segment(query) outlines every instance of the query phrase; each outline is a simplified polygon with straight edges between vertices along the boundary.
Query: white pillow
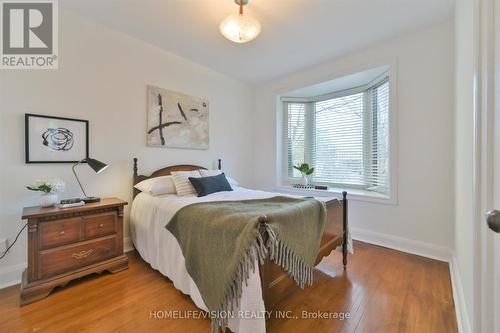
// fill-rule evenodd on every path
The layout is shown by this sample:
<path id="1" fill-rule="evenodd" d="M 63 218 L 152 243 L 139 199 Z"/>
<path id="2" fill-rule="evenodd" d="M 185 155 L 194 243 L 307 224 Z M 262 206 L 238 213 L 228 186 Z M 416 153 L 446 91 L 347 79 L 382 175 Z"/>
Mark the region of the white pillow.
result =
<path id="1" fill-rule="evenodd" d="M 206 177 L 215 176 L 220 174 L 223 172 L 220 170 L 210 170 L 200 169 L 198 170 L 202 177 Z"/>
<path id="2" fill-rule="evenodd" d="M 160 177 L 151 178 L 140 182 L 134 186 L 137 189 L 142 192 L 148 193 L 152 195 L 175 194 L 176 190 L 171 176 L 162 176 Z"/>
<path id="3" fill-rule="evenodd" d="M 224 171 L 218 170 L 209 170 L 201 169 L 197 171 L 199 171 L 202 177 L 206 177 L 215 176 L 220 174 Z M 234 186 L 238 186 L 240 184 L 236 180 L 231 178 L 226 175 L 225 175 L 230 185 Z"/>
<path id="4" fill-rule="evenodd" d="M 188 178 L 193 177 L 197 178 L 201 177 L 200 173 L 196 170 L 192 171 L 177 171 L 171 173 L 173 182 L 178 196 L 185 196 L 198 195 L 195 189 L 192 185 Z"/>

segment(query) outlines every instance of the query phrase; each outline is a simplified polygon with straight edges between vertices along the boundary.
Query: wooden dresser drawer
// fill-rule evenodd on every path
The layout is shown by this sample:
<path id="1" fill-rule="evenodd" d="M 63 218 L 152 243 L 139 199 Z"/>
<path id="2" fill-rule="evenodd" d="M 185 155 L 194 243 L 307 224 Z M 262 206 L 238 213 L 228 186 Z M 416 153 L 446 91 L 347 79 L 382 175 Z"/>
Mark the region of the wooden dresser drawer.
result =
<path id="1" fill-rule="evenodd" d="M 44 222 L 40 224 L 40 248 L 45 249 L 79 241 L 81 239 L 82 233 L 81 225 L 82 219 L 80 217 L 76 218 L 66 219 L 55 221 Z"/>
<path id="2" fill-rule="evenodd" d="M 111 236 L 93 241 L 87 241 L 54 249 L 45 250 L 40 253 L 40 262 L 41 278 L 44 278 L 67 272 L 81 267 L 105 260 L 118 255 L 117 250 L 118 249 L 116 236 Z"/>
<path id="3" fill-rule="evenodd" d="M 86 239 L 94 238 L 112 234 L 116 232 L 116 226 L 117 216 L 116 212 L 110 212 L 106 213 L 88 216 L 83 217 L 84 223 L 84 234 Z"/>
<path id="4" fill-rule="evenodd" d="M 115 198 L 103 198 L 99 202 L 89 203 L 83 206 L 64 208 L 57 206 L 46 208 L 38 207 L 27 207 L 23 209 L 22 218 L 27 220 L 28 254 L 28 266 L 22 276 L 20 299 L 21 306 L 28 304 L 46 297 L 55 287 L 64 286 L 70 281 L 94 273 L 100 273 L 104 271 L 115 273 L 128 268 L 128 260 L 123 251 L 123 223 L 124 207 L 128 202 Z"/>

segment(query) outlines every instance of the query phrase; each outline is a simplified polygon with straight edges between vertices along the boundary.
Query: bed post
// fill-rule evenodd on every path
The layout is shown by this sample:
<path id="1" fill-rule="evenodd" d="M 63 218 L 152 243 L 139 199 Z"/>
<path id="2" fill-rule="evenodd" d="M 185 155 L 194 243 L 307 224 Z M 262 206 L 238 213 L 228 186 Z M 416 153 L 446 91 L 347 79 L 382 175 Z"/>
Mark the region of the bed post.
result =
<path id="1" fill-rule="evenodd" d="M 218 162 L 218 170 L 221 170 L 222 168 L 221 164 L 221 160 L 219 157 Z"/>
<path id="2" fill-rule="evenodd" d="M 134 165 L 133 168 L 133 178 L 134 186 L 138 183 L 138 165 L 137 165 L 138 160 L 137 158 L 133 158 Z M 138 190 L 134 187 L 133 188 L 133 199 L 139 192 L 139 190 Z"/>
<path id="3" fill-rule="evenodd" d="M 343 198 L 343 243 L 342 247 L 343 261 L 344 270 L 346 270 L 347 264 L 347 256 L 348 252 L 347 248 L 348 236 L 348 218 L 347 220 L 348 209 L 347 192 L 343 190 L 342 194 Z"/>

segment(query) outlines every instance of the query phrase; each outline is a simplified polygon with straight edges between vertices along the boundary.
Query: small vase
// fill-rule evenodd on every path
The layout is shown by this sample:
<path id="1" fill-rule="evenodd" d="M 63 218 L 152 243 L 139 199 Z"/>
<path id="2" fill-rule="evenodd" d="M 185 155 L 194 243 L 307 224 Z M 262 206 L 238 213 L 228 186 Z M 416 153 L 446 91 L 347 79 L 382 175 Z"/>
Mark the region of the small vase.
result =
<path id="1" fill-rule="evenodd" d="M 301 181 L 301 185 L 306 186 L 310 185 L 309 184 L 308 176 L 306 174 L 302 174 Z"/>
<path id="2" fill-rule="evenodd" d="M 58 198 L 57 194 L 53 193 L 44 193 L 46 194 L 42 194 L 39 199 L 39 205 L 42 207 L 46 208 L 51 207 L 57 204 L 58 202 Z"/>

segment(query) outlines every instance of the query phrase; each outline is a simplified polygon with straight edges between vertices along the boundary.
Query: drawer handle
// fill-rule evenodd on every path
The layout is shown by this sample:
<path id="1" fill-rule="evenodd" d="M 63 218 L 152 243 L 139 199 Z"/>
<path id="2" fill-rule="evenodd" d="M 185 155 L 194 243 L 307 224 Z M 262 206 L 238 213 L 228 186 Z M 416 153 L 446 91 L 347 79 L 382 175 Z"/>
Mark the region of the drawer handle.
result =
<path id="1" fill-rule="evenodd" d="M 78 259 L 82 259 L 87 257 L 95 251 L 92 249 L 89 250 L 85 251 L 82 251 L 78 253 L 73 253 L 72 256 L 73 258 Z"/>
<path id="2" fill-rule="evenodd" d="M 65 234 L 65 231 L 62 231 L 58 234 L 61 236 Z"/>
<path id="3" fill-rule="evenodd" d="M 104 227 L 104 224 L 99 224 L 99 227 L 102 228 Z"/>

